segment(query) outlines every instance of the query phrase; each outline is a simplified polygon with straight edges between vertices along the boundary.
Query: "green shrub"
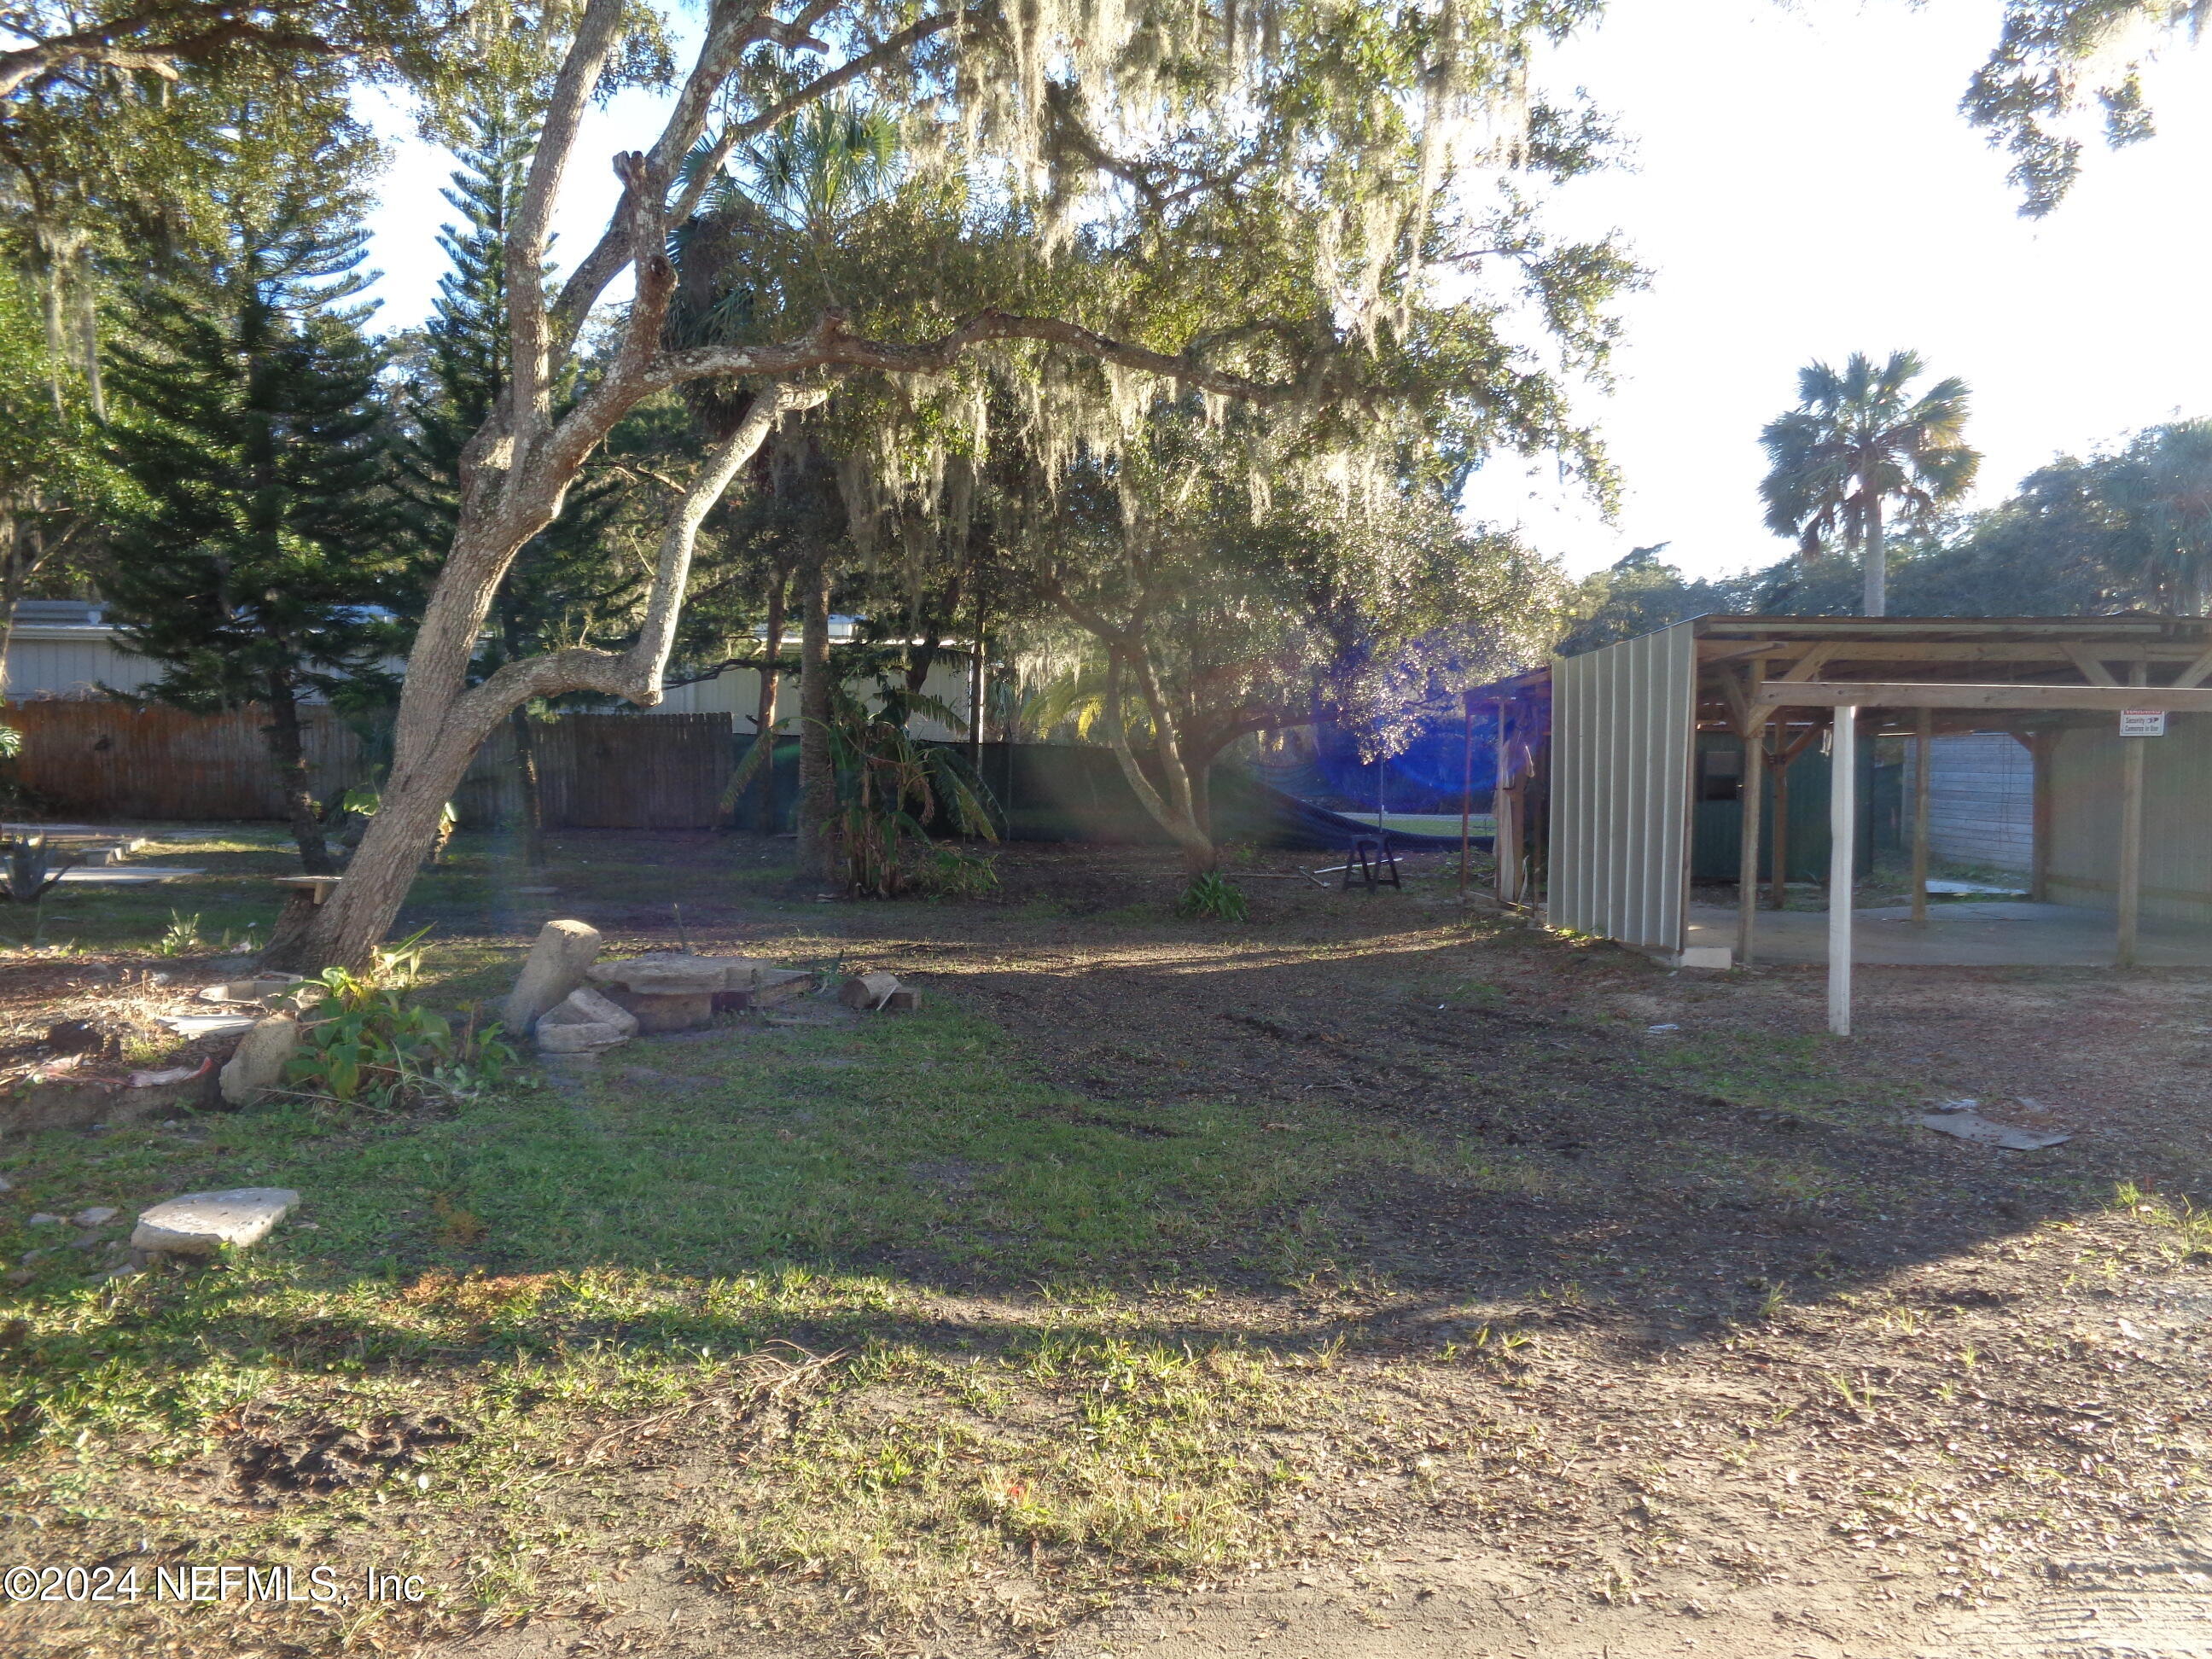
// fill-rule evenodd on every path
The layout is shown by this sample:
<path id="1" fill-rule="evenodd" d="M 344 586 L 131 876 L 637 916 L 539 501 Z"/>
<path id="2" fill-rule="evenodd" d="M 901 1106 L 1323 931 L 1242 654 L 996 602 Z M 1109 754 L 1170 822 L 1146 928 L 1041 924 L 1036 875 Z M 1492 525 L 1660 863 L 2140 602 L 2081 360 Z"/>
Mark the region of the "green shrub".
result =
<path id="1" fill-rule="evenodd" d="M 1249 908 L 1244 896 L 1217 869 L 1197 876 L 1177 900 L 1176 909 L 1179 917 L 1241 922 L 1249 920 Z"/>
<path id="2" fill-rule="evenodd" d="M 969 900 L 999 890 L 1000 884 L 994 858 L 955 848 L 939 847 L 931 849 L 928 856 L 916 864 L 912 878 L 915 884 L 927 897 Z"/>
<path id="3" fill-rule="evenodd" d="M 516 1062 L 496 1024 L 478 1028 L 472 1017 L 459 1030 L 443 1015 L 403 1000 L 404 973 L 383 980 L 332 967 L 292 994 L 302 1008 L 301 1046 L 287 1068 L 287 1079 L 305 1091 L 337 1101 L 391 1108 L 434 1097 L 466 1099 L 496 1084 Z"/>

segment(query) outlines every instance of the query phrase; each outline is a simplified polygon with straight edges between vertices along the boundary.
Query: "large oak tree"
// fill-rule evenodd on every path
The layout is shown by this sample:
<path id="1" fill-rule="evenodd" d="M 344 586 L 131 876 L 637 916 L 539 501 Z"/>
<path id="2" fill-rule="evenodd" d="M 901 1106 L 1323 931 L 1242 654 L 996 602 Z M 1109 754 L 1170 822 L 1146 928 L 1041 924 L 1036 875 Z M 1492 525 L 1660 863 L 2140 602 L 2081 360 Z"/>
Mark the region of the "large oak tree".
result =
<path id="1" fill-rule="evenodd" d="M 751 0 L 714 0 L 655 142 L 613 159 L 623 195 L 610 225 L 550 297 L 536 281 L 584 117 L 624 47 L 623 0 L 591 0 L 576 21 L 506 242 L 513 378 L 464 453 L 459 520 L 409 661 L 384 801 L 340 888 L 292 948 L 296 959 L 359 963 L 392 922 L 447 799 L 485 736 L 522 700 L 582 690 L 656 702 L 703 519 L 777 422 L 859 374 L 922 382 L 991 356 L 1036 390 L 1032 403 L 1137 416 L 1162 381 L 1318 424 L 1355 410 L 1321 441 L 1345 445 L 1392 430 L 1395 409 L 1444 393 L 1395 314 L 1504 273 L 1527 285 L 1540 342 L 1556 307 L 1605 267 L 1534 252 L 1525 211 L 1466 216 L 1458 200 L 1480 185 L 1496 191 L 1535 141 L 1572 147 L 1576 118 L 1529 105 L 1526 70 L 1533 49 L 1583 21 L 1591 7 L 1549 0 L 1495 9 L 1384 0 L 1252 6 L 1177 0 L 1139 10 L 1076 4 L 878 4 L 867 0 L 804 0 L 779 11 Z M 665 329 L 677 282 L 668 233 L 694 213 L 722 160 L 799 112 L 842 94 L 894 113 L 915 168 L 969 179 L 974 212 L 951 226 L 939 252 L 958 308 L 914 301 L 896 313 L 826 304 L 775 337 L 674 345 Z M 512 662 L 471 685 L 474 647 L 516 553 L 557 516 L 587 460 L 627 411 L 659 392 L 702 380 L 741 383 L 745 412 L 710 445 L 669 512 L 639 635 L 628 650 L 562 649 Z M 1500 325 L 1489 343 L 1491 374 L 1447 389 L 1472 405 L 1540 406 L 1571 447 L 1563 383 L 1532 367 L 1529 346 Z M 556 398 L 594 312 L 625 274 L 631 289 L 574 402 Z"/>

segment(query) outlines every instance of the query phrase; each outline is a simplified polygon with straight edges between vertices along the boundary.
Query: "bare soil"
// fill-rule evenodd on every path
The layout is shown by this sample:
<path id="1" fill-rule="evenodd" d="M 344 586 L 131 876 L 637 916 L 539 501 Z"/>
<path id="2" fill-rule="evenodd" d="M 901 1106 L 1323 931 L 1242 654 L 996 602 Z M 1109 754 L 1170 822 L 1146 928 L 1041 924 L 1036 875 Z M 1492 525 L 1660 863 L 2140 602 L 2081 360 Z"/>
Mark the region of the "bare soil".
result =
<path id="1" fill-rule="evenodd" d="M 1017 848 L 1000 856 L 1001 896 L 964 905 L 772 904 L 682 883 L 685 938 L 697 946 L 886 969 L 1002 1027 L 1007 1060 L 1066 1089 L 1075 1111 L 1134 1137 L 1176 1137 L 1195 1102 L 1232 1097 L 1294 1122 L 1316 1104 L 1349 1113 L 1406 1152 L 1386 1181 L 1361 1163 L 1280 1225 L 1293 1257 L 1222 1237 L 1182 1269 L 1218 1287 L 1198 1312 L 1172 1291 L 1124 1290 L 1146 1330 L 1325 1358 L 1337 1426 L 1285 1448 L 1304 1473 L 1268 1559 L 1210 1582 L 1138 1587 L 1036 1619 L 977 1622 L 966 1605 L 913 1627 L 840 1622 L 830 1583 L 817 1620 L 765 1627 L 674 1541 L 630 1563 L 619 1591 L 583 1613 L 439 1636 L 438 1650 L 513 1658 L 575 1653 L 1267 1654 L 1345 1659 L 1430 1656 L 2212 1656 L 2212 1236 L 2190 1218 L 2212 1195 L 2212 975 L 2191 971 L 1862 969 L 1855 1037 L 1820 1036 L 1823 987 L 1813 970 L 1674 974 L 1630 951 L 1561 940 L 1456 896 L 1447 856 L 1413 860 L 1407 890 L 1343 893 L 1297 873 L 1336 860 L 1266 853 L 1239 877 L 1254 908 L 1247 926 L 1176 923 L 1165 914 L 1182 875 L 1162 850 Z M 677 925 L 661 896 L 593 896 L 580 875 L 554 900 L 422 901 L 419 916 L 451 939 L 518 950 L 548 905 L 601 925 L 620 945 L 665 946 Z M 708 1418 L 654 1424 L 626 1494 L 645 1533 L 681 1541 L 686 1515 L 743 1458 Z M 115 961 L 0 971 L 0 1012 L 20 1035 L 116 1001 Z M 779 849 L 739 838 L 565 836 L 570 864 L 646 859 L 664 875 L 774 862 Z M 990 1308 L 1033 1305 L 1040 1288 L 913 1255 L 880 1264 L 926 1284 L 947 1325 L 980 1329 Z M 1906 1121 L 1936 1102 L 1972 1096 L 1989 1115 L 2073 1138 L 2033 1154 L 1957 1143 Z M 271 1470 L 373 1462 L 375 1447 L 327 1449 L 265 1431 Z M 957 1188 L 966 1171 L 933 1168 L 915 1178 Z"/>

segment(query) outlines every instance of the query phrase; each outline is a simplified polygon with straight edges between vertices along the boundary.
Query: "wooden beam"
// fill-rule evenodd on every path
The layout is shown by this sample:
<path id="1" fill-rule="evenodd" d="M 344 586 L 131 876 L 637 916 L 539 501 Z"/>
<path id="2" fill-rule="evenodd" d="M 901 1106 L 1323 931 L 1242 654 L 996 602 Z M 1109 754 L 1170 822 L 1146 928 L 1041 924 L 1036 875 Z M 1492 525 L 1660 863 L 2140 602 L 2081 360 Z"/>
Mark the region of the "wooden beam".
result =
<path id="1" fill-rule="evenodd" d="M 2177 687 L 2186 688 L 2202 685 L 2208 678 L 2212 678 L 2212 650 L 2207 650 L 2194 659 L 2172 684 Z"/>
<path id="2" fill-rule="evenodd" d="M 2088 648 L 2075 644 L 2065 647 L 2065 654 L 2081 672 L 2085 680 L 2093 684 L 2103 686 L 2112 686 L 2120 684 Z"/>
<path id="3" fill-rule="evenodd" d="M 1700 639 L 1747 639 L 1764 635 L 1779 637 L 1846 638 L 1855 630 L 1873 638 L 1904 638 L 1927 633 L 1967 636 L 2007 635 L 2030 638 L 2088 640 L 2102 635 L 2160 638 L 2173 631 L 2174 619 L 2151 617 L 2132 619 L 2118 617 L 2074 619 L 2002 618 L 1851 619 L 1747 617 L 1708 619 L 1699 630 Z M 2201 625 L 2201 618 L 2185 618 L 2183 623 Z"/>
<path id="4" fill-rule="evenodd" d="M 2052 761 L 2057 739 L 2056 732 L 2033 732 L 2029 744 L 2032 763 L 2032 800 L 2031 901 L 2048 902 L 2055 810 L 2052 776 Z"/>
<path id="5" fill-rule="evenodd" d="M 1911 854 L 1911 921 L 1917 924 L 1927 921 L 1927 887 L 1929 850 L 1933 710 L 1919 709 L 1914 740 L 1916 762 Z"/>
<path id="6" fill-rule="evenodd" d="M 1717 678 L 1728 703 L 1739 736 L 1753 730 L 1750 706 L 1746 690 L 1746 678 L 1733 670 L 1724 668 L 1718 672 Z M 1753 672 L 1748 678 L 1754 680 L 1759 677 Z"/>
<path id="7" fill-rule="evenodd" d="M 1832 661 L 2046 662 L 2056 665 L 2072 662 L 2068 644 L 2046 641 L 2037 641 L 1870 640 L 1835 641 Z M 2150 643 L 2133 641 L 2104 641 L 2069 648 L 2091 650 L 2100 660 L 2196 663 L 2207 654 L 2196 644 Z M 1699 658 L 1705 665 L 1744 661 L 1761 654 L 1790 659 L 1809 649 L 1814 642 L 1801 640 L 1710 640 L 1699 641 Z"/>
<path id="8" fill-rule="evenodd" d="M 1810 679 L 1839 647 L 1832 643 L 1824 642 L 1814 645 L 1796 664 L 1778 678 L 1784 682 L 1796 683 Z"/>
<path id="9" fill-rule="evenodd" d="M 1501 698 L 1498 703 L 1498 717 L 1495 755 L 1495 778 L 1493 792 L 1493 854 L 1496 897 L 1503 903 L 1518 902 L 1520 838 L 1516 794 L 1509 786 L 1510 753 L 1508 740 L 1508 720 L 1511 704 Z"/>
<path id="10" fill-rule="evenodd" d="M 1744 733 L 1741 785 L 1741 823 L 1739 875 L 1736 961 L 1739 965 L 1749 965 L 1753 962 L 1758 893 L 1759 854 L 1764 789 L 1765 733 L 1754 727 Z"/>
<path id="11" fill-rule="evenodd" d="M 2194 688 L 1917 682 L 1786 682 L 1770 679 L 1759 684 L 1753 701 L 1797 708 L 1857 706 L 1897 708 L 2056 709 L 2117 712 L 2130 708 L 2161 709 L 2173 713 L 2212 713 L 2212 687 Z"/>
<path id="12" fill-rule="evenodd" d="M 1831 756 L 1831 856 L 1829 877 L 1827 951 L 1828 1030 L 1839 1037 L 1851 1035 L 1853 921 L 1856 820 L 1856 708 L 1845 704 L 1836 708 Z"/>
<path id="13" fill-rule="evenodd" d="M 2122 739 L 2124 756 L 2117 908 L 2117 963 L 2123 969 L 2136 965 L 2138 956 L 2143 820 L 2143 793 L 2148 739 L 2138 737 Z"/>

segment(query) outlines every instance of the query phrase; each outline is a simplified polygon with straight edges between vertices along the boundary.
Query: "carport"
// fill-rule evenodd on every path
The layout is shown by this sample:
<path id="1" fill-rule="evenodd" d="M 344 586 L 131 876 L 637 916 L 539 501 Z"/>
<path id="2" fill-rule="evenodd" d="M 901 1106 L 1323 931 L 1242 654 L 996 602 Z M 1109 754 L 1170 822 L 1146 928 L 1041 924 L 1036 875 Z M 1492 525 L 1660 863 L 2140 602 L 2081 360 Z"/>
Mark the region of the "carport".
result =
<path id="1" fill-rule="evenodd" d="M 1951 921 L 1931 919 L 1927 903 L 1929 745 L 1939 732 L 2004 731 L 2027 747 L 2033 763 L 2033 870 L 2026 905 L 1965 907 L 1948 948 L 1965 961 L 2080 959 L 2084 938 L 2103 930 L 2105 960 L 2130 967 L 2145 959 L 2147 922 L 2156 960 L 2212 959 L 2212 630 L 2203 618 L 2133 615 L 2063 618 L 1836 618 L 1709 616 L 1550 665 L 1548 919 L 1552 925 L 1615 939 L 1691 966 L 1755 961 L 1771 944 L 1778 959 L 1805 959 L 1807 918 L 1759 909 L 1765 838 L 1779 822 L 1775 780 L 1817 744 L 1828 761 L 1828 905 L 1820 952 L 1829 968 L 1829 1027 L 1847 1035 L 1856 945 L 1850 891 L 1865 849 L 1861 756 L 1871 740 L 1894 736 L 1917 745 L 1917 786 L 1903 809 L 1911 824 L 1911 901 L 1901 917 L 1878 916 L 1869 959 L 1941 961 Z M 1713 768 L 1698 758 L 1715 732 L 1735 739 L 1739 894 L 1732 939 L 1689 902 L 1698 793 L 1711 794 Z"/>

